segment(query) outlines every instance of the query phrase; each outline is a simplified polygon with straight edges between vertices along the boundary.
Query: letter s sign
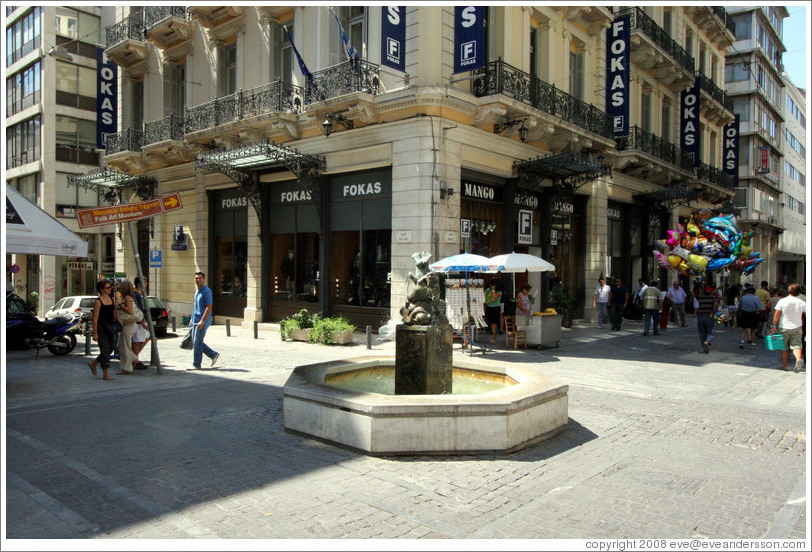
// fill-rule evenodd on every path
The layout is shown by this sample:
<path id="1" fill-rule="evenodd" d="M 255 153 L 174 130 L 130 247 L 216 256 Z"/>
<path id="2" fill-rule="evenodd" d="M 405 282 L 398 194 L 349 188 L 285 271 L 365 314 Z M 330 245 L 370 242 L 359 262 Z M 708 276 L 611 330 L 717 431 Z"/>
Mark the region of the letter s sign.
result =
<path id="1" fill-rule="evenodd" d="M 406 6 L 382 6 L 381 37 L 381 64 L 392 68 L 399 71 L 405 72 L 406 68 L 405 57 L 406 47 L 405 43 L 406 39 Z"/>
<path id="2" fill-rule="evenodd" d="M 456 6 L 454 22 L 454 74 L 479 68 L 484 65 L 484 6 Z"/>

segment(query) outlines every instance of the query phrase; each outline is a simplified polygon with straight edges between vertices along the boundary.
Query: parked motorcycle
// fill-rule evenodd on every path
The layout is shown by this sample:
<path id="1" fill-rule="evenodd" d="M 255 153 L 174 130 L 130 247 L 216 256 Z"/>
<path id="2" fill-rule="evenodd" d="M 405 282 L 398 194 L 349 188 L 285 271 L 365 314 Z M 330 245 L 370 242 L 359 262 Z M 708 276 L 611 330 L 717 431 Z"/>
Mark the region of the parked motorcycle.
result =
<path id="1" fill-rule="evenodd" d="M 69 314 L 49 320 L 41 321 L 33 315 L 30 308 L 25 301 L 15 294 L 11 293 L 7 295 L 7 312 L 6 341 L 7 347 L 18 346 L 37 349 L 37 355 L 40 349 L 46 348 L 53 354 L 58 356 L 67 355 L 73 351 L 77 342 L 76 334 L 82 331 L 82 317 L 74 314 Z"/>

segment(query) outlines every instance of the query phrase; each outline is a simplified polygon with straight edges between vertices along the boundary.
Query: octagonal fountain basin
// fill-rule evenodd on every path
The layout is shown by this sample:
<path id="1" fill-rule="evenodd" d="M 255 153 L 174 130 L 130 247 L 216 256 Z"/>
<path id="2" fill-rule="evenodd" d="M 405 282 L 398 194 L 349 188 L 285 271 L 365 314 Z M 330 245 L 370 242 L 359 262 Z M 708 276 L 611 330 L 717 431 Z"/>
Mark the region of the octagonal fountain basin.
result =
<path id="1" fill-rule="evenodd" d="M 393 395 L 394 375 L 395 359 L 391 357 L 363 357 L 301 366 L 294 369 L 283 389 L 284 428 L 288 431 L 360 450 L 373 455 L 474 453 L 481 452 L 512 452 L 550 437 L 565 429 L 568 419 L 568 386 L 538 372 L 538 368 L 480 359 L 454 359 L 452 394 L 434 395 Z"/>

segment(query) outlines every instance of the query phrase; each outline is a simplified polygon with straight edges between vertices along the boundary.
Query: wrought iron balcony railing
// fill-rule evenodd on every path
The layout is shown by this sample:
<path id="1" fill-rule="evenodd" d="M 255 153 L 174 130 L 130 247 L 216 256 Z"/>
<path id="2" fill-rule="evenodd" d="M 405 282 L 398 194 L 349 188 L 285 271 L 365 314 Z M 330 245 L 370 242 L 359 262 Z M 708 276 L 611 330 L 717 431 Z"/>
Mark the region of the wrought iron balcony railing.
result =
<path id="1" fill-rule="evenodd" d="M 700 88 L 706 92 L 716 101 L 725 107 L 728 111 L 732 112 L 733 108 L 733 99 L 727 96 L 725 92 L 721 89 L 708 77 L 700 72 L 695 73 L 699 78 L 700 84 Z"/>
<path id="2" fill-rule="evenodd" d="M 105 156 L 127 151 L 140 152 L 143 142 L 143 132 L 138 129 L 129 128 L 120 132 L 113 134 L 108 134 L 106 138 L 106 149 Z"/>
<path id="3" fill-rule="evenodd" d="M 305 105 L 355 92 L 363 92 L 374 95 L 378 94 L 380 83 L 379 76 L 380 66 L 361 59 L 355 59 L 311 73 L 306 77 L 305 94 Z"/>
<path id="4" fill-rule="evenodd" d="M 190 133 L 232 122 L 275 112 L 288 112 L 297 113 L 301 111 L 302 106 L 303 88 L 298 86 L 278 80 L 246 91 L 240 91 L 191 108 L 186 109 L 185 132 Z"/>
<path id="5" fill-rule="evenodd" d="M 185 19 L 189 19 L 190 17 L 184 6 L 146 6 L 144 9 L 144 20 L 145 28 L 148 29 L 160 21 L 171 16 L 179 17 Z"/>
<path id="6" fill-rule="evenodd" d="M 170 115 L 158 120 L 145 123 L 144 128 L 142 145 L 147 145 L 170 140 L 184 141 L 184 133 L 185 121 L 183 117 L 179 117 L 171 113 Z"/>
<path id="7" fill-rule="evenodd" d="M 596 134 L 609 138 L 613 136 L 612 118 L 598 108 L 575 97 L 538 78 L 516 68 L 500 60 L 487 63 L 483 68 L 474 71 L 473 92 L 475 96 L 482 97 L 497 94 L 502 94 L 552 115 L 563 119 Z"/>
<path id="8" fill-rule="evenodd" d="M 698 166 L 694 168 L 694 173 L 698 179 L 707 181 L 726 189 L 730 190 L 734 189 L 735 181 L 734 177 L 726 173 L 720 169 L 707 164 L 701 161 Z"/>
<path id="9" fill-rule="evenodd" d="M 627 150 L 639 150 L 649 154 L 661 160 L 688 171 L 693 169 L 692 156 L 675 145 L 654 134 L 644 130 L 635 125 L 629 129 L 629 135 L 616 137 L 617 149 L 622 151 Z"/>
<path id="10" fill-rule="evenodd" d="M 728 31 L 730 31 L 735 37 L 735 22 L 727 13 L 725 8 L 721 6 L 712 6 L 712 10 L 715 15 L 723 22 Z"/>
<path id="11" fill-rule="evenodd" d="M 134 15 L 126 18 L 106 28 L 106 39 L 107 47 L 109 48 L 128 39 L 143 41 L 145 37 L 145 29 L 142 15 Z"/>
<path id="12" fill-rule="evenodd" d="M 634 7 L 625 9 L 616 14 L 615 18 L 623 17 L 630 14 L 630 22 L 631 30 L 639 30 L 650 38 L 680 65 L 692 73 L 694 72 L 694 58 L 681 46 L 662 28 L 639 7 Z"/>

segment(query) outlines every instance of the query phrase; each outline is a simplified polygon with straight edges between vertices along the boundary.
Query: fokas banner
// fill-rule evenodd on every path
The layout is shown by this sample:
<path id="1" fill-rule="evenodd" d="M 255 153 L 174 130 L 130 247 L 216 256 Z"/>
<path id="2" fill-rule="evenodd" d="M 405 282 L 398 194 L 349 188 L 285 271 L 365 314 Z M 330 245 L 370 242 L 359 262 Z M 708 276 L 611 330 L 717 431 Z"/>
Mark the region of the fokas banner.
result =
<path id="1" fill-rule="evenodd" d="M 606 98 L 607 114 L 613 118 L 614 135 L 627 135 L 629 131 L 629 93 L 630 71 L 630 17 L 628 15 L 615 20 L 607 30 L 607 77 Z"/>
<path id="2" fill-rule="evenodd" d="M 681 93 L 680 119 L 681 139 L 680 147 L 686 152 L 692 154 L 693 160 L 693 167 L 699 166 L 700 160 L 699 132 L 700 128 L 700 97 L 699 78 L 697 77 L 692 85 Z"/>
<path id="3" fill-rule="evenodd" d="M 101 149 L 106 149 L 106 135 L 117 133 L 117 88 L 118 84 L 117 75 L 117 66 L 114 61 L 107 60 L 103 47 L 97 47 L 97 119 L 96 148 Z"/>
<path id="4" fill-rule="evenodd" d="M 454 22 L 454 74 L 483 67 L 484 63 L 484 6 L 456 6 Z"/>
<path id="5" fill-rule="evenodd" d="M 392 68 L 399 71 L 405 72 L 405 49 L 406 29 L 405 16 L 406 6 L 382 6 L 381 47 L 381 64 Z"/>
<path id="6" fill-rule="evenodd" d="M 733 121 L 724 126 L 723 169 L 725 173 L 732 176 L 734 180 L 734 185 L 738 188 L 739 142 L 739 126 L 740 122 L 739 115 L 736 114 Z"/>

